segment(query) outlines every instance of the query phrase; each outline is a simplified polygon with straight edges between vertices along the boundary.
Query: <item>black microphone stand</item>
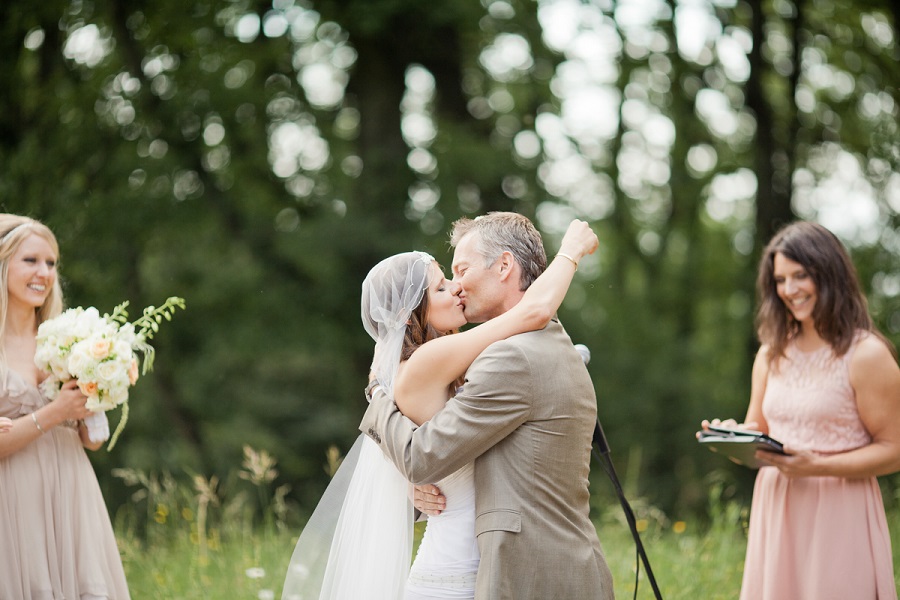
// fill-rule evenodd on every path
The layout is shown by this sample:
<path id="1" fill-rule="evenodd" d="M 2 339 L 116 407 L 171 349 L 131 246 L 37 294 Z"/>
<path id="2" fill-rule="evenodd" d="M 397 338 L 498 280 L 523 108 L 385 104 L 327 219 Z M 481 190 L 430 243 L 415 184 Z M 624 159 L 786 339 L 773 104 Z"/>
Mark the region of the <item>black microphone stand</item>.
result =
<path id="1" fill-rule="evenodd" d="M 636 545 L 638 555 L 645 567 L 647 576 L 657 600 L 662 600 L 662 596 L 656 581 L 637 529 L 635 516 L 626 498 L 610 457 L 610 449 L 601 425 L 599 418 L 594 427 L 592 453 L 596 461 L 603 467 L 613 484 L 618 498 L 623 509 L 630 529 Z M 637 562 L 634 597 L 637 598 L 640 562 Z"/>
<path id="2" fill-rule="evenodd" d="M 637 598 L 637 594 L 639 578 L 640 562 L 644 563 L 648 578 L 657 600 L 663 600 L 637 529 L 635 516 L 626 498 L 610 456 L 610 449 L 598 417 L 594 430 L 592 441 L 592 454 L 597 462 L 603 467 L 613 484 L 635 542 L 638 556 L 640 560 L 637 562 L 634 597 Z M 589 348 L 582 344 L 574 345 L 586 366 L 589 362 L 591 355 Z"/>

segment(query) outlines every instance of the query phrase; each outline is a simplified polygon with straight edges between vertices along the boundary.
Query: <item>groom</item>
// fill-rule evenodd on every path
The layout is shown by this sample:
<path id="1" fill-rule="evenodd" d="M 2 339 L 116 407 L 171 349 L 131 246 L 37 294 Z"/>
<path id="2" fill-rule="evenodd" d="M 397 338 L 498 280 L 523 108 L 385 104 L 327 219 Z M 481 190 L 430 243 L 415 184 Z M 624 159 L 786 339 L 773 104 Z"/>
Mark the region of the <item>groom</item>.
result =
<path id="1" fill-rule="evenodd" d="M 431 419 L 418 427 L 399 412 L 393 401 L 377 387 L 359 429 L 373 438 L 408 480 L 418 484 L 436 481 L 475 461 L 476 532 L 481 559 L 476 582 L 476 600 L 612 599 L 614 595 L 611 576 L 589 515 L 588 481 L 592 435 L 596 418 L 596 400 L 592 382 L 576 349 L 558 321 L 552 321 L 542 330 L 518 335 L 491 345 L 470 365 L 463 390 Z M 524 292 L 548 264 L 540 235 L 528 219 L 518 214 L 494 212 L 474 220 L 463 219 L 454 223 L 450 244 L 455 248 L 452 269 L 469 322 L 482 323 L 505 312 L 520 301 Z"/>

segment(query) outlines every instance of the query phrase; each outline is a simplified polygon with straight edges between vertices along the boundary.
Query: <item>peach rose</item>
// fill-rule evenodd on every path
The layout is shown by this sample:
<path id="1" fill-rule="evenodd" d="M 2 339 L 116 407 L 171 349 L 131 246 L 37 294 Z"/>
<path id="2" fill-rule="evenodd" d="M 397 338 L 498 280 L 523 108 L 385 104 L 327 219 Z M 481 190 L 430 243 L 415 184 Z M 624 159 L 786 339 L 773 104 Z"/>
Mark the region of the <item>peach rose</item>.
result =
<path id="1" fill-rule="evenodd" d="M 91 356 L 97 359 L 102 359 L 108 356 L 112 347 L 112 343 L 109 339 L 103 338 L 98 338 L 92 342 L 90 349 Z"/>
<path id="2" fill-rule="evenodd" d="M 139 376 L 139 372 L 138 363 L 136 359 L 132 359 L 128 372 L 129 381 L 132 386 L 137 382 Z"/>
<path id="3" fill-rule="evenodd" d="M 84 395 L 89 397 L 97 394 L 98 390 L 98 386 L 96 382 L 90 381 L 78 381 L 78 386 L 81 391 Z"/>

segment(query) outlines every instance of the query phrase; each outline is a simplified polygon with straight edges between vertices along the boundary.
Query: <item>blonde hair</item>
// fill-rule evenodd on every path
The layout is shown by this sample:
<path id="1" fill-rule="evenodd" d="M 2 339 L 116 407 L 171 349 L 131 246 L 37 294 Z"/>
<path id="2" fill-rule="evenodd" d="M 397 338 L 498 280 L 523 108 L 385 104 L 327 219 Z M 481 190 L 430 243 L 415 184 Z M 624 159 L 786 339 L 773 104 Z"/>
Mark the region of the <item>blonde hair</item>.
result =
<path id="1" fill-rule="evenodd" d="M 52 231 L 45 225 L 33 219 L 17 215 L 0 213 L 0 342 L 4 339 L 6 332 L 6 322 L 9 298 L 8 281 L 8 269 L 10 260 L 15 254 L 25 239 L 32 235 L 37 235 L 47 241 L 56 255 L 59 255 L 58 243 Z M 57 277 L 46 300 L 43 305 L 35 309 L 36 321 L 37 325 L 60 314 L 63 308 L 63 297 L 61 288 Z M 2 343 L 0 343 L 0 369 L 5 378 L 6 366 L 6 359 Z"/>

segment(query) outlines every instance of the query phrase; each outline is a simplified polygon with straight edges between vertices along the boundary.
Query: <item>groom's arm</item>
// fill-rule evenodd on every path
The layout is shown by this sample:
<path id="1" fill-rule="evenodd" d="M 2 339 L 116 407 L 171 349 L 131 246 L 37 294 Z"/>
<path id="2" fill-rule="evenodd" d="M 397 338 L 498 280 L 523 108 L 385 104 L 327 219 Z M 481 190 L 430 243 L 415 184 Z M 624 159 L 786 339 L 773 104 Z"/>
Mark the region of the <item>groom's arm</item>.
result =
<path id="1" fill-rule="evenodd" d="M 396 454 L 394 445 L 383 443 L 388 430 L 393 431 L 395 435 L 405 438 L 411 436 L 416 427 L 415 423 L 402 415 L 391 397 L 386 394 L 380 384 L 366 389 L 369 402 L 367 409 L 359 426 L 360 431 L 371 438 L 397 467 L 400 472 L 407 480 L 412 481 L 408 473 L 404 470 L 405 460 Z"/>
<path id="2" fill-rule="evenodd" d="M 439 488 L 431 484 L 422 484 L 418 486 L 413 486 L 412 498 L 415 508 L 415 521 L 424 521 L 426 515 L 432 516 L 439 515 L 446 507 L 446 499 L 440 492 Z M 382 438 L 376 431 L 376 423 L 379 415 L 386 411 L 390 414 L 396 411 L 396 405 L 386 395 L 375 380 L 366 387 L 365 394 L 370 405 L 374 402 L 378 407 L 375 411 L 367 412 L 359 429 L 374 439 Z M 374 417 L 376 422 L 370 423 L 367 429 L 363 429 L 367 422 L 367 417 Z M 378 394 L 378 400 L 375 399 L 374 394 Z"/>
<path id="3" fill-rule="evenodd" d="M 532 370 L 518 346 L 507 340 L 492 345 L 475 361 L 468 371 L 463 393 L 451 398 L 444 409 L 419 427 L 401 414 L 392 400 L 378 388 L 374 390 L 371 402 L 360 425 L 360 430 L 374 440 L 406 479 L 416 484 L 435 482 L 475 459 L 526 421 L 531 411 L 530 399 L 527 395 Z"/>

